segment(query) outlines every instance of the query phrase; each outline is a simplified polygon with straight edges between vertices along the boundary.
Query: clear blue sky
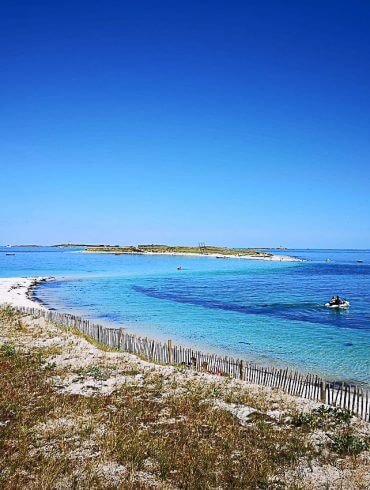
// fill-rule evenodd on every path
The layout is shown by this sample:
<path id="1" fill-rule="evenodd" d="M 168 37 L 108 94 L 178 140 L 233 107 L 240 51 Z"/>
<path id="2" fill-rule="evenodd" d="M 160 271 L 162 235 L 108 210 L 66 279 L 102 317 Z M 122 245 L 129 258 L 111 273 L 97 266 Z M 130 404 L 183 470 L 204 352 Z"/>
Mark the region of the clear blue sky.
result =
<path id="1" fill-rule="evenodd" d="M 2 0 L 0 8 L 0 47 L 1 65 L 0 88 L 0 243 L 55 243 L 67 241 L 101 243 L 205 243 L 235 246 L 343 247 L 370 248 L 370 1 L 206 1 L 72 1 Z"/>

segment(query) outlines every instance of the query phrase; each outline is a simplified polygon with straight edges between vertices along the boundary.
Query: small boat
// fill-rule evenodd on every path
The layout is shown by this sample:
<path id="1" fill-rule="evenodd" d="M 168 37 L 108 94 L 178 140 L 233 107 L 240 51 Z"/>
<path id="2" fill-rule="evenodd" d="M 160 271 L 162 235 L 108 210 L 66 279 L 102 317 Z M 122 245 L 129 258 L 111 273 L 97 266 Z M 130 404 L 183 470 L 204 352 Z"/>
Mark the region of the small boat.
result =
<path id="1" fill-rule="evenodd" d="M 337 304 L 333 304 L 329 302 L 325 303 L 325 307 L 337 309 L 344 309 L 349 307 L 350 305 L 349 301 L 346 300 L 342 300 L 341 303 Z"/>
<path id="2" fill-rule="evenodd" d="M 120 253 L 115 253 L 115 256 L 120 256 L 122 254 Z"/>
<path id="3" fill-rule="evenodd" d="M 361 260 L 358 260 L 355 262 L 359 263 L 363 263 L 365 261 Z"/>
<path id="4" fill-rule="evenodd" d="M 4 255 L 9 256 L 13 256 L 16 254 L 14 253 L 7 253 Z"/>
<path id="5" fill-rule="evenodd" d="M 177 270 L 183 270 L 183 268 L 181 267 L 177 267 Z"/>

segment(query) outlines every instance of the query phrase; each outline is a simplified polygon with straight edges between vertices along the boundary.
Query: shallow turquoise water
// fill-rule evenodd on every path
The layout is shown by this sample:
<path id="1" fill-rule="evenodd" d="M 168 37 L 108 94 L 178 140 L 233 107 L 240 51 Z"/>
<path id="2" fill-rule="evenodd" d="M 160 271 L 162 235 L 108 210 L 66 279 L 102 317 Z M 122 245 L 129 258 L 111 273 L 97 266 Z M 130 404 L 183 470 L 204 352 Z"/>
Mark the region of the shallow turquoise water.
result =
<path id="1" fill-rule="evenodd" d="M 83 254 L 69 250 L 47 249 L 17 249 L 14 256 L 5 256 L 5 249 L 0 249 L 0 276 L 55 275 L 58 279 L 39 288 L 38 296 L 50 306 L 65 311 L 74 311 L 103 321 L 124 324 L 130 331 L 156 338 L 171 338 L 177 342 L 212 351 L 239 356 L 259 362 L 293 366 L 332 378 L 366 383 L 370 383 L 370 251 L 300 250 L 286 252 L 309 259 L 303 263 L 264 262 L 260 261 L 187 257 L 106 255 Z M 337 293 L 351 301 L 351 307 L 345 311 L 334 311 L 321 306 L 328 298 Z M 361 258 L 365 263 L 356 263 Z"/>

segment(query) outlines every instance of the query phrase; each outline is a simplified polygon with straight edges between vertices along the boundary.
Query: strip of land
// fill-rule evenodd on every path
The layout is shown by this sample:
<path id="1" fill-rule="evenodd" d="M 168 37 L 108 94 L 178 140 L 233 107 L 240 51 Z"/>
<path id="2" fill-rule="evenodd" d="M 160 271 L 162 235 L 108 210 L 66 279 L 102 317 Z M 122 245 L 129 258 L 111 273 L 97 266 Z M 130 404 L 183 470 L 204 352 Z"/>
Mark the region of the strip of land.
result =
<path id="1" fill-rule="evenodd" d="M 279 390 L 261 387 L 241 381 L 181 367 L 158 365 L 146 362 L 133 355 L 110 350 L 76 331 L 27 314 L 21 314 L 10 307 L 1 307 L 0 312 L 0 488 L 140 488 L 144 489 L 211 488 L 366 489 L 370 483 L 369 426 L 341 410 L 322 406 L 318 403 L 290 396 Z M 17 305 L 29 306 L 30 297 L 25 296 L 28 288 L 34 287 L 35 279 L 0 280 L 1 302 L 13 300 L 15 290 Z"/>
<path id="2" fill-rule="evenodd" d="M 207 246 L 190 247 L 182 246 L 152 245 L 140 245 L 136 246 L 129 246 L 125 247 L 117 246 L 102 246 L 86 247 L 82 253 L 97 253 L 120 254 L 161 255 L 184 256 L 193 256 L 210 257 L 224 259 L 232 258 L 237 259 L 265 260 L 270 261 L 304 261 L 296 257 L 285 255 L 278 255 L 259 250 L 251 249 L 239 249 L 223 247 Z"/>

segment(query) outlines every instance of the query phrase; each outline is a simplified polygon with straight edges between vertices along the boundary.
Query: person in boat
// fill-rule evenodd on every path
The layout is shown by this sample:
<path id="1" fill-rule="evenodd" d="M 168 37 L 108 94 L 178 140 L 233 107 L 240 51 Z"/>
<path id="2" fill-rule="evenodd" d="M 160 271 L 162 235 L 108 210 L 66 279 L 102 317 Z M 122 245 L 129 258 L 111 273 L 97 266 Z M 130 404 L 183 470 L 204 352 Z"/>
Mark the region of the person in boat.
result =
<path id="1" fill-rule="evenodd" d="M 343 301 L 337 294 L 337 296 L 333 296 L 330 302 L 329 303 L 329 304 L 334 306 L 335 305 L 340 305 L 344 302 Z"/>

